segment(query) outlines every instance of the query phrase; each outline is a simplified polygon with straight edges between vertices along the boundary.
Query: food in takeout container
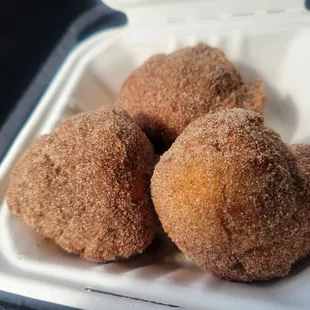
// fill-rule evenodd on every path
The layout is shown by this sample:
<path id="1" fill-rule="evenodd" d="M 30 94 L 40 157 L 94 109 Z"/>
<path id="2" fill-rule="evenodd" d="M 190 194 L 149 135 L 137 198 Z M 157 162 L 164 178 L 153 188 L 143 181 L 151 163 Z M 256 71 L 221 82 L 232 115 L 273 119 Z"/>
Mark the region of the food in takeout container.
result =
<path id="1" fill-rule="evenodd" d="M 307 126 L 309 117 L 307 79 L 306 70 L 309 66 L 307 53 L 299 53 L 307 50 L 310 33 L 305 26 L 309 24 L 309 16 L 297 1 L 275 2 L 253 2 L 251 10 L 239 0 L 231 7 L 225 6 L 226 10 L 232 9 L 231 16 L 222 14 L 224 6 L 220 2 L 199 2 L 201 9 L 186 10 L 189 4 L 185 1 L 177 4 L 157 4 L 150 6 L 128 6 L 129 26 L 122 30 L 112 30 L 89 39 L 72 54 L 21 132 L 1 166 L 2 197 L 1 218 L 1 251 L 0 270 L 11 291 L 30 296 L 36 295 L 24 289 L 21 283 L 29 283 L 30 287 L 40 288 L 42 299 L 51 300 L 47 292 L 55 292 L 61 303 L 84 308 L 83 300 L 92 308 L 100 308 L 102 301 L 121 307 L 131 305 L 144 307 L 165 306 L 203 308 L 207 305 L 221 309 L 235 307 L 281 309 L 285 306 L 306 307 L 310 304 L 307 292 L 309 285 L 309 270 L 305 263 L 293 268 L 286 278 L 267 284 L 240 284 L 214 278 L 209 271 L 221 277 L 236 280 L 251 280 L 276 277 L 286 274 L 294 261 L 308 252 L 307 239 L 307 204 L 306 200 L 308 168 L 307 160 L 308 145 L 287 146 L 283 143 L 309 143 Z M 267 99 L 263 114 L 265 125 L 258 114 L 241 110 L 220 111 L 197 120 L 190 118 L 181 127 L 194 120 L 183 133 L 177 132 L 169 143 L 179 136 L 157 165 L 153 181 L 155 209 L 164 224 L 164 228 L 180 248 L 208 272 L 201 270 L 187 260 L 182 259 L 171 243 L 157 238 L 145 252 L 128 260 L 100 265 L 88 262 L 65 252 L 48 241 L 38 241 L 36 234 L 10 213 L 5 203 L 5 193 L 13 167 L 35 138 L 42 134 L 50 134 L 56 125 L 73 114 L 106 105 L 114 104 L 122 84 L 131 73 L 153 55 L 160 53 L 168 54 L 201 42 L 221 49 L 242 77 L 241 85 L 257 90 L 263 103 L 264 96 L 259 79 L 263 82 Z M 197 140 L 190 137 L 208 126 L 204 121 L 210 118 L 234 119 L 241 113 L 244 122 L 231 122 L 223 128 L 215 126 L 206 139 L 201 138 L 197 147 L 189 148 Z M 244 166 L 249 178 L 253 176 L 261 181 L 261 194 L 268 193 L 273 189 L 262 186 L 271 181 L 280 196 L 270 195 L 270 199 L 262 200 L 253 193 L 249 195 L 247 189 L 256 190 L 246 181 L 237 193 L 239 181 L 245 177 Z M 233 146 L 240 149 L 240 164 L 228 165 L 226 156 L 237 151 L 230 148 L 223 161 L 220 141 L 240 141 Z M 173 204 L 166 207 L 160 202 L 181 200 L 188 213 L 179 213 L 180 220 L 173 224 L 173 218 L 178 216 L 178 212 L 168 213 L 175 209 Z M 203 175 L 200 170 L 211 171 L 214 177 L 210 187 L 224 190 L 204 192 L 202 196 L 196 197 L 197 191 L 203 190 L 208 174 Z M 231 212 L 236 201 L 241 201 L 239 206 L 252 202 L 253 212 Z M 203 214 L 192 217 L 191 198 L 200 206 L 195 210 L 210 210 L 210 217 Z M 223 238 L 212 237 L 206 223 L 209 218 Z M 197 164 L 198 157 L 193 156 L 201 149 L 207 151 L 211 146 L 214 163 L 208 162 L 209 152 L 202 152 L 200 158 L 202 166 Z M 269 215 L 264 201 L 274 208 L 286 194 L 289 199 Z M 180 160 L 178 175 L 164 174 L 174 164 L 173 160 Z M 186 16 L 206 17 L 210 20 L 176 20 L 186 12 Z M 216 201 L 235 200 L 230 209 L 220 208 Z M 224 129 L 231 132 L 229 140 L 219 135 L 212 137 L 217 131 L 221 134 Z M 237 107 L 240 98 L 244 105 L 249 97 L 233 95 Z M 200 230 L 206 235 L 205 242 L 194 234 Z M 249 151 L 253 156 L 253 165 L 246 166 Z M 152 19 L 150 13 L 163 12 L 167 13 Z M 84 192 L 96 180 L 85 182 Z M 253 224 L 248 230 L 246 225 L 238 227 L 239 219 L 242 223 Z M 56 181 L 58 171 L 56 166 L 51 180 Z M 215 247 L 213 240 L 223 241 L 221 246 Z M 194 162 L 186 167 L 183 157 Z M 176 237 L 174 230 L 185 231 Z M 256 175 L 256 166 L 260 167 L 260 176 Z M 198 225 L 192 225 L 193 218 L 197 218 Z M 281 137 L 277 135 L 266 127 L 274 129 Z M 266 165 L 271 177 L 264 172 Z M 277 175 L 282 181 L 275 183 Z M 284 236 L 282 241 L 276 233 Z M 277 266 L 278 259 L 284 263 Z M 277 242 L 272 244 L 272 235 Z M 168 113 L 172 120 L 173 111 Z M 293 229 L 289 236 L 288 227 Z M 271 146 L 264 152 L 264 146 Z M 113 146 L 108 149 L 113 154 Z M 295 295 L 290 294 L 294 287 Z M 93 241 L 101 238 L 95 236 Z"/>

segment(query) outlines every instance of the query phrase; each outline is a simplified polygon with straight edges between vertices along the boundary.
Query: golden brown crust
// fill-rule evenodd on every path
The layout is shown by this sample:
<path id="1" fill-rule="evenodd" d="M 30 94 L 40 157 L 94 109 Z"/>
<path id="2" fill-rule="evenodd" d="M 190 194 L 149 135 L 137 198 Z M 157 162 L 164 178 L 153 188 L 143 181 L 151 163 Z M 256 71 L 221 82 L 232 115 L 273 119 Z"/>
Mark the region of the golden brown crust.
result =
<path id="1" fill-rule="evenodd" d="M 149 198 L 147 194 L 150 179 L 153 169 L 153 147 L 142 131 L 134 123 L 124 110 L 109 108 L 77 115 L 63 122 L 49 135 L 40 137 L 25 154 L 16 166 L 11 178 L 8 194 L 8 207 L 39 234 L 53 240 L 67 251 L 78 254 L 89 260 L 98 261 L 109 261 L 128 257 L 141 252 L 151 243 L 156 229 Z"/>
<path id="2" fill-rule="evenodd" d="M 163 144 L 167 148 L 191 121 L 209 112 L 225 108 L 242 107 L 260 112 L 265 102 L 265 97 L 262 83 L 258 80 L 252 85 L 243 84 L 241 77 L 231 62 L 227 59 L 222 51 L 201 43 L 195 46 L 182 49 L 168 55 L 160 54 L 153 56 L 137 69 L 133 71 L 124 83 L 118 96 L 116 104 L 124 108 L 130 114 L 156 146 Z"/>
<path id="3" fill-rule="evenodd" d="M 222 278 L 241 281 L 263 280 L 286 275 L 295 261 L 309 252 L 310 246 L 310 203 L 305 180 L 299 169 L 295 159 L 289 149 L 275 132 L 263 126 L 263 119 L 259 114 L 241 109 L 231 109 L 202 117 L 191 123 L 177 139 L 172 146 L 161 158 L 155 169 L 151 184 L 151 191 L 154 205 L 164 229 L 181 250 L 201 267 Z"/>

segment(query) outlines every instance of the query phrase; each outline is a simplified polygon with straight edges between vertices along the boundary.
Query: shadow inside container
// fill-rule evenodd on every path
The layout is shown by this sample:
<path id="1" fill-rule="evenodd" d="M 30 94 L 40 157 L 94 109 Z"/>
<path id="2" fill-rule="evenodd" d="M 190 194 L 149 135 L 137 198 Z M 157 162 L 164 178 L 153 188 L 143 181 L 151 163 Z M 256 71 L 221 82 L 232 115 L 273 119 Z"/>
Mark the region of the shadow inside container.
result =
<path id="1" fill-rule="evenodd" d="M 267 99 L 266 104 L 264 108 L 264 114 L 265 122 L 266 126 L 270 127 L 280 134 L 284 142 L 291 143 L 297 127 L 298 123 L 298 114 L 294 102 L 293 98 L 289 95 L 284 97 L 280 96 L 277 92 L 264 78 L 264 77 L 257 73 L 255 69 L 249 66 L 239 62 L 234 63 L 237 68 L 241 73 L 241 75 L 246 83 L 252 82 L 256 79 L 261 79 L 263 82 Z"/>
<path id="2" fill-rule="evenodd" d="M 143 127 L 143 131 L 148 137 L 152 143 L 154 148 L 155 152 L 160 155 L 167 151 L 170 147 L 175 138 L 179 134 L 173 129 L 168 127 L 163 121 L 159 119 L 143 113 L 135 115 L 135 121 Z"/>
<path id="3" fill-rule="evenodd" d="M 151 280 L 157 278 L 164 277 L 167 281 L 176 285 L 183 286 L 188 286 L 192 283 L 196 282 L 201 278 L 205 276 L 205 272 L 193 263 L 188 261 L 184 254 L 178 251 L 175 251 L 167 256 L 161 261 L 151 266 L 151 268 L 142 268 L 138 270 L 136 274 L 139 278 Z"/>
<path id="4" fill-rule="evenodd" d="M 193 263 L 189 262 L 185 257 L 169 239 L 161 234 L 160 236 L 157 236 L 153 242 L 146 250 L 143 254 L 136 256 L 131 259 L 113 263 L 105 264 L 104 270 L 115 274 L 135 271 L 135 276 L 142 279 L 154 280 L 161 277 L 166 277 L 168 281 L 177 285 L 186 286 L 196 282 L 203 277 L 205 277 L 206 273 Z"/>
<path id="5" fill-rule="evenodd" d="M 143 267 L 150 266 L 165 260 L 168 257 L 175 255 L 178 251 L 177 247 L 169 240 L 165 240 L 160 236 L 156 236 L 154 240 L 150 246 L 141 254 L 135 256 L 129 259 L 122 261 L 114 262 L 104 265 L 104 270 L 115 274 L 120 273 L 124 273 L 132 271 Z"/>
<path id="6" fill-rule="evenodd" d="M 294 263 L 290 272 L 288 276 L 290 278 L 298 275 L 306 269 L 308 269 L 310 266 L 310 255 L 308 255 L 305 257 L 300 259 L 295 263 Z"/>
<path id="7" fill-rule="evenodd" d="M 184 254 L 180 252 L 174 244 L 165 233 L 161 231 L 157 240 L 155 240 L 155 247 L 156 245 L 155 253 L 152 249 L 148 254 L 150 258 L 149 268 L 141 268 L 137 270 L 136 275 L 137 277 L 150 280 L 162 277 L 165 277 L 167 281 L 174 284 L 183 286 L 187 286 L 195 282 L 200 278 L 205 276 L 205 272 L 192 262 L 186 258 Z M 156 246 L 157 242 L 159 244 Z"/>
<path id="8" fill-rule="evenodd" d="M 179 271 L 175 273 L 168 277 L 170 282 L 180 286 L 188 286 L 192 284 L 194 284 L 201 280 L 201 279 L 209 276 L 209 274 L 208 273 L 197 266 L 193 264 L 190 265 L 182 266 L 182 269 L 178 270 Z"/>

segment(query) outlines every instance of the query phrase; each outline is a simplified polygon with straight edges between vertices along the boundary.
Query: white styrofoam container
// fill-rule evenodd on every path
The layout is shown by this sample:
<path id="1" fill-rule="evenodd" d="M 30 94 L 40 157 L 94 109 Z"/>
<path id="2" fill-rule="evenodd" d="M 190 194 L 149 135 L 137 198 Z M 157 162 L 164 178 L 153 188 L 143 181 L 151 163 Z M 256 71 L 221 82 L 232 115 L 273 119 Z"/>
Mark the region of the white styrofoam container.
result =
<path id="1" fill-rule="evenodd" d="M 71 53 L 15 140 L 0 167 L 0 290 L 75 307 L 87 309 L 155 309 L 168 307 L 200 309 L 310 309 L 310 269 L 306 261 L 294 268 L 289 276 L 283 279 L 266 283 L 245 284 L 228 282 L 215 278 L 189 263 L 181 254 L 172 253 L 167 245 L 163 245 L 129 261 L 109 264 L 94 264 L 65 253 L 53 244 L 41 240 L 25 225 L 9 213 L 6 204 L 6 192 L 11 170 L 21 154 L 37 136 L 49 132 L 63 119 L 78 112 L 96 108 L 103 104 L 113 104 L 116 94 L 127 75 L 151 55 L 158 52 L 167 52 L 202 41 L 222 49 L 241 71 L 246 82 L 260 77 L 265 83 L 268 101 L 265 111 L 265 122 L 281 134 L 285 142 L 310 142 L 310 129 L 308 125 L 310 117 L 310 14 L 303 9 L 303 0 L 259 1 L 236 0 L 232 2 L 219 0 L 199 1 L 139 1 L 105 1 L 112 6 L 125 9 L 129 19 L 129 25 L 123 28 L 102 32 L 86 40 Z"/>

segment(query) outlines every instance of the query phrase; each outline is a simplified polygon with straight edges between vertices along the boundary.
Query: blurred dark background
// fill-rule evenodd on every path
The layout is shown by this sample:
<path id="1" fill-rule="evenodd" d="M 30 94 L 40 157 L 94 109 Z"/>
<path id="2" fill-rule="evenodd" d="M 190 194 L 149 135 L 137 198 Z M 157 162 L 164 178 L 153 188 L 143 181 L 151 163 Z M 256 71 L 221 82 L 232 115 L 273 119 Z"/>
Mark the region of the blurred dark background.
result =
<path id="1" fill-rule="evenodd" d="M 79 15 L 100 3 L 100 0 L 31 0 L 24 1 L 19 0 L 0 0 L 0 87 L 1 91 L 0 112 L 0 129 L 2 123 L 14 106 L 17 101 L 22 95 L 31 81 L 69 26 Z"/>

